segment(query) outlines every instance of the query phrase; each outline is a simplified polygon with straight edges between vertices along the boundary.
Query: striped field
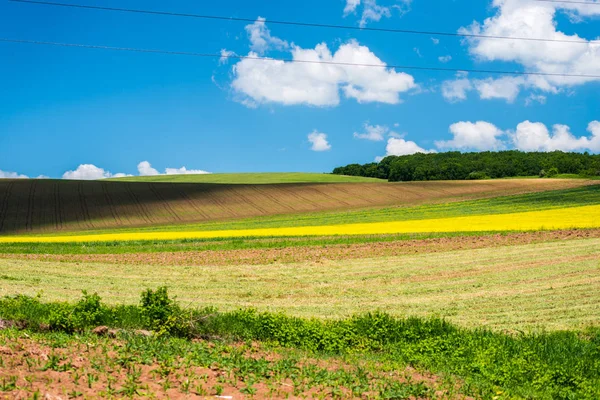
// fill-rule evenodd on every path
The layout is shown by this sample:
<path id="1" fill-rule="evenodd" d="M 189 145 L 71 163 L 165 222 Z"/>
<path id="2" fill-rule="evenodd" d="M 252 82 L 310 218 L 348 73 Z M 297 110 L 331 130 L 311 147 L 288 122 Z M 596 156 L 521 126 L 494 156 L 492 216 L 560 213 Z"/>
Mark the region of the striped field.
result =
<path id="1" fill-rule="evenodd" d="M 600 228 L 600 205 L 504 214 L 467 216 L 462 217 L 369 223 L 320 226 L 288 227 L 257 229 L 222 230 L 216 231 L 144 232 L 60 236 L 10 236 L 0 237 L 0 243 L 17 243 L 21 242 L 42 243 L 89 242 L 198 239 L 215 238 L 270 237 L 357 235 L 370 235 L 412 233 L 461 232 L 526 231 L 595 228 Z"/>

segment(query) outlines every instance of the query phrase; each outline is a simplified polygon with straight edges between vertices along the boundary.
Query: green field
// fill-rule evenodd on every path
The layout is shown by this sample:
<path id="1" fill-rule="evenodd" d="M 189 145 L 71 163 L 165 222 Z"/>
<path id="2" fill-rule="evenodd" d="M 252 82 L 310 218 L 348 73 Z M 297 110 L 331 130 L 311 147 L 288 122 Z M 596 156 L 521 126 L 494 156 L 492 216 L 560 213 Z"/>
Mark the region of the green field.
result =
<path id="1" fill-rule="evenodd" d="M 346 316 L 358 312 L 381 310 L 400 316 L 441 316 L 461 325 L 471 327 L 484 326 L 499 329 L 520 329 L 542 327 L 548 329 L 578 328 L 598 321 L 600 313 L 600 292 L 594 289 L 600 285 L 600 239 L 584 239 L 514 246 L 368 259 L 320 261 L 286 264 L 274 262 L 263 265 L 197 266 L 177 263 L 159 266 L 85 262 L 52 262 L 0 259 L 0 295 L 21 294 L 35 295 L 40 290 L 48 300 L 72 300 L 78 297 L 81 290 L 96 291 L 110 303 L 135 303 L 140 291 L 147 287 L 167 285 L 182 302 L 200 306 L 217 306 L 221 309 L 232 310 L 241 307 L 252 307 L 299 316 L 328 318 Z"/>
<path id="2" fill-rule="evenodd" d="M 175 175 L 141 176 L 110 179 L 116 181 L 145 182 L 198 183 L 239 184 L 266 184 L 289 183 L 320 183 L 385 182 L 387 181 L 381 179 L 350 176 L 337 175 L 322 173 L 309 173 L 292 172 L 288 173 L 230 173 Z"/>
<path id="3" fill-rule="evenodd" d="M 0 243 L 0 398 L 40 398 L 46 392 L 70 398 L 229 396 L 236 398 L 285 398 L 512 399 L 598 399 L 600 392 L 600 237 L 600 229 L 568 229 L 564 231 L 437 233 L 355 236 L 281 237 L 90 243 Z M 600 186 L 589 181 L 511 180 L 510 195 L 498 196 L 505 191 L 498 181 L 461 183 L 425 182 L 414 184 L 322 184 L 296 188 L 292 197 L 285 185 L 208 185 L 152 183 L 78 183 L 24 186 L 5 196 L 0 209 L 13 209 L 13 218 L 25 227 L 54 221 L 45 212 L 72 217 L 72 223 L 56 230 L 62 235 L 106 233 L 241 229 L 333 225 L 371 222 L 412 221 L 560 209 L 600 204 Z M 231 218 L 168 224 L 153 222 L 216 206 L 224 216 L 232 210 Z M 115 210 L 112 198 L 121 199 L 125 210 L 112 219 L 146 217 L 145 226 L 100 227 Z M 296 200 L 298 208 L 309 193 L 319 193 L 312 212 L 281 213 L 264 206 L 268 199 L 283 210 Z M 395 201 L 367 207 L 342 206 L 351 194 L 368 203 L 369 190 Z M 263 215 L 246 218 L 235 217 L 251 197 Z M 89 203 L 88 213 L 66 214 L 44 204 L 48 198 L 68 211 Z M 166 197 L 168 190 L 180 191 L 179 185 L 198 200 L 190 209 L 184 195 Z M 141 292 L 166 286 L 175 303 L 154 293 L 140 299 Z M 227 176 L 228 184 L 257 179 L 264 174 Z M 101 325 L 114 330 L 108 338 L 91 333 Z M 141 185 L 131 194 L 121 194 L 119 185 Z M 220 193 L 213 203 L 205 201 L 204 189 Z M 334 192 L 337 209 L 321 207 Z M 95 228 L 68 232 L 81 221 Z M 130 207 L 129 201 L 143 194 L 147 200 Z M 96 218 L 93 204 L 108 205 Z M 562 190 L 547 190 L 552 181 Z M 70 196 L 67 202 L 58 201 L 61 194 Z M 319 192 L 330 185 L 336 191 Z M 204 175 L 197 179 L 221 179 Z"/>
<path id="4" fill-rule="evenodd" d="M 476 215 L 501 214 L 572 207 L 600 204 L 600 185 L 590 185 L 577 188 L 524 194 L 509 196 L 494 197 L 487 199 L 471 200 L 437 204 L 430 204 L 414 206 L 382 207 L 342 211 L 301 213 L 303 214 L 265 216 L 261 217 L 200 223 L 194 223 L 133 228 L 107 229 L 98 229 L 91 231 L 65 232 L 60 235 L 77 235 L 111 233 L 156 232 L 199 231 L 288 227 L 333 225 L 359 223 L 417 220 Z"/>

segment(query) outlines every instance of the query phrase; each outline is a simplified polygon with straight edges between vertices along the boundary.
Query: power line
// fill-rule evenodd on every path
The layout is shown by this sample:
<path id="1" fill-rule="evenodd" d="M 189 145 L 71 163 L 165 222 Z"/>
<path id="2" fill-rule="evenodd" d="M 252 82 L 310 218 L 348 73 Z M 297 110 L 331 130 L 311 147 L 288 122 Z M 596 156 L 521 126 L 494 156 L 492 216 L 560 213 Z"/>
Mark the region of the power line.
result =
<path id="1" fill-rule="evenodd" d="M 541 42 L 553 42 L 583 44 L 599 42 L 600 40 L 591 41 L 566 39 L 554 39 L 487 35 L 452 32 L 430 31 L 386 28 L 362 27 L 344 25 L 276 20 L 268 20 L 268 24 L 286 25 L 308 27 L 312 27 L 361 31 L 380 32 L 439 36 L 492 39 L 507 40 L 515 40 Z M 257 19 L 253 18 L 232 17 L 172 12 L 124 8 L 85 5 L 33 0 L 8 0 L 13 2 L 53 6 L 93 10 L 111 11 L 142 14 L 157 15 L 194 18 L 212 20 L 218 20 L 255 23 Z"/>
<path id="2" fill-rule="evenodd" d="M 195 52 L 177 51 L 123 47 L 69 43 L 30 40 L 24 39 L 18 39 L 0 38 L 0 42 L 54 46 L 73 48 L 98 49 L 129 52 L 172 55 L 190 56 L 208 58 L 219 58 L 245 60 L 252 60 L 270 62 L 277 62 L 334 65 L 338 66 L 359 67 L 388 68 L 403 70 L 416 70 L 431 71 L 454 72 L 479 73 L 506 75 L 529 76 L 566 77 L 600 79 L 600 75 L 572 74 L 497 70 L 471 69 L 464 69 L 437 67 L 431 67 L 407 65 L 396 65 L 337 62 L 335 61 L 317 60 L 304 60 L 284 58 L 271 58 L 230 54 L 203 53 Z"/>

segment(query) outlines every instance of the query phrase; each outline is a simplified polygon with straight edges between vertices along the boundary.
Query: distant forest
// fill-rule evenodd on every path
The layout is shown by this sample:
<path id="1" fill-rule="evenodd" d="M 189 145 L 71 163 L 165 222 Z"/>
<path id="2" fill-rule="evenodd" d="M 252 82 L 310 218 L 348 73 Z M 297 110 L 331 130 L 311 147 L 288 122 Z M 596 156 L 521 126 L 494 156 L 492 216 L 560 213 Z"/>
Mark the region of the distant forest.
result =
<path id="1" fill-rule="evenodd" d="M 600 155 L 593 155 L 588 153 L 542 152 L 501 151 L 497 152 L 462 153 L 458 152 L 450 152 L 426 154 L 419 153 L 405 156 L 386 156 L 380 163 L 352 164 L 334 169 L 332 174 L 379 178 L 391 181 L 459 180 L 472 179 L 484 179 L 529 176 L 551 177 L 560 174 L 575 174 L 589 176 L 600 176 Z"/>

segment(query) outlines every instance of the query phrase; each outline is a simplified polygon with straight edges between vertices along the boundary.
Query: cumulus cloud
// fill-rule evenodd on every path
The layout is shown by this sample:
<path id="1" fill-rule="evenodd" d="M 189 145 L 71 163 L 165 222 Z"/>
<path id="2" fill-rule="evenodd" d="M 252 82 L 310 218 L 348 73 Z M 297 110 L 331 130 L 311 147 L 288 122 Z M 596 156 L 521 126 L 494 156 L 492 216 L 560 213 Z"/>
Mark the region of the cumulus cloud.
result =
<path id="1" fill-rule="evenodd" d="M 177 168 L 166 168 L 165 170 L 165 174 L 168 175 L 177 175 L 196 174 L 209 174 L 211 173 L 203 170 L 197 170 L 193 169 L 189 170 L 184 166 L 185 167 Z"/>
<path id="2" fill-rule="evenodd" d="M 474 83 L 475 88 L 479 93 L 480 99 L 503 99 L 510 103 L 512 103 L 518 95 L 520 91 L 520 87 L 525 84 L 525 80 L 520 77 L 503 77 L 496 79 L 490 78 L 482 80 L 475 80 Z"/>
<path id="3" fill-rule="evenodd" d="M 251 50 L 259 54 L 261 54 L 273 48 L 275 49 L 282 50 L 288 48 L 289 46 L 288 42 L 279 38 L 272 36 L 265 23 L 266 19 L 262 17 L 258 17 L 254 23 L 246 26 L 245 28 L 249 38 Z"/>
<path id="4" fill-rule="evenodd" d="M 326 133 L 321 133 L 316 130 L 309 134 L 308 135 L 308 140 L 311 144 L 311 150 L 319 152 L 331 150 L 331 146 L 328 141 Z"/>
<path id="5" fill-rule="evenodd" d="M 445 55 L 447 56 L 442 56 L 438 57 L 438 60 L 443 63 L 447 63 L 452 60 L 452 56 L 450 55 Z"/>
<path id="6" fill-rule="evenodd" d="M 412 141 L 408 141 L 404 139 L 391 137 L 393 138 L 388 139 L 386 150 L 386 155 L 393 155 L 397 156 L 408 155 L 419 153 L 434 153 L 434 150 L 426 150 L 418 145 Z"/>
<path id="7" fill-rule="evenodd" d="M 0 170 L 0 178 L 3 179 L 28 179 L 28 177 L 27 175 L 19 174 L 15 172 L 5 171 Z"/>
<path id="8" fill-rule="evenodd" d="M 543 123 L 536 122 L 524 121 L 518 125 L 516 131 L 511 134 L 512 141 L 516 149 L 527 151 L 552 151 L 556 150 L 567 151 L 577 151 L 590 150 L 593 152 L 600 152 L 600 121 L 594 121 L 589 124 L 587 130 L 592 135 L 576 137 L 572 134 L 568 126 L 557 124 L 552 127 L 552 134 Z"/>
<path id="9" fill-rule="evenodd" d="M 143 161 L 139 163 L 137 167 L 139 175 L 142 176 L 151 176 L 160 175 L 159 171 L 152 167 L 150 163 L 147 161 Z"/>
<path id="10" fill-rule="evenodd" d="M 92 164 L 82 164 L 77 167 L 77 169 L 65 172 L 62 177 L 63 179 L 78 180 L 96 180 L 109 178 L 114 177 L 122 177 L 127 175 L 120 173 L 114 175 L 108 171 L 107 171 Z"/>
<path id="11" fill-rule="evenodd" d="M 531 105 L 535 103 L 544 104 L 546 103 L 547 97 L 544 95 L 537 95 L 532 93 L 526 98 L 525 103 L 527 106 Z"/>
<path id="12" fill-rule="evenodd" d="M 463 121 L 451 125 L 449 129 L 454 138 L 447 141 L 436 141 L 435 145 L 440 149 L 475 150 L 479 151 L 498 150 L 505 148 L 503 141 L 499 138 L 505 134 L 505 133 L 494 125 L 488 122 L 482 121 L 474 122 L 467 122 Z"/>
<path id="13" fill-rule="evenodd" d="M 467 99 L 467 92 L 473 89 L 471 81 L 467 78 L 462 77 L 454 80 L 450 80 L 443 82 L 442 87 L 442 94 L 445 99 L 452 102 L 462 101 Z"/>
<path id="14" fill-rule="evenodd" d="M 494 0 L 493 5 L 496 9 L 496 14 L 481 23 L 475 22 L 470 26 L 462 28 L 458 31 L 462 33 L 493 36 L 510 36 L 574 41 L 580 43 L 564 43 L 554 42 L 497 40 L 488 38 L 470 38 L 465 41 L 469 44 L 469 52 L 479 61 L 492 61 L 515 62 L 521 64 L 526 71 L 559 74 L 600 75 L 600 44 L 583 38 L 576 34 L 566 34 L 558 30 L 556 18 L 558 11 L 563 10 L 581 18 L 600 15 L 600 7 L 589 6 L 564 2 L 535 2 L 528 0 Z M 556 92 L 562 88 L 580 85 L 595 80 L 600 80 L 596 78 L 548 76 L 538 77 L 523 79 L 520 84 L 517 80 L 513 84 L 530 86 L 551 93 Z M 511 98 L 512 94 L 504 96 Z"/>
<path id="15" fill-rule="evenodd" d="M 152 167 L 148 161 L 142 161 L 137 165 L 138 173 L 142 176 L 170 175 L 200 174 L 209 174 L 211 173 L 203 170 L 199 170 L 193 169 L 189 170 L 184 166 L 180 168 L 166 168 L 164 174 L 162 174 L 156 169 Z"/>
<path id="16" fill-rule="evenodd" d="M 416 88 L 414 79 L 411 75 L 388 68 L 368 47 L 360 45 L 357 41 L 352 40 L 340 46 L 334 54 L 325 43 L 318 44 L 314 49 L 304 49 L 298 46 L 292 46 L 291 52 L 293 60 L 305 60 L 319 62 L 366 64 L 376 65 L 381 67 L 368 67 L 288 62 L 277 60 L 260 60 L 244 59 L 234 65 L 232 87 L 239 96 L 242 103 L 255 106 L 259 104 L 276 103 L 287 105 L 304 104 L 316 106 L 335 106 L 340 103 L 340 91 L 348 98 L 352 98 L 361 103 L 375 102 L 391 104 L 401 103 L 400 94 Z M 250 52 L 248 57 L 258 57 L 257 52 Z"/>
<path id="17" fill-rule="evenodd" d="M 398 0 L 393 6 L 382 6 L 377 4 L 377 0 L 347 0 L 344 9 L 344 16 L 356 13 L 358 7 L 362 5 L 362 12 L 359 24 L 360 27 L 365 27 L 370 22 L 378 22 L 384 17 L 389 18 L 392 14 L 392 9 L 395 9 L 402 15 L 409 11 L 412 0 Z"/>
<path id="18" fill-rule="evenodd" d="M 344 14 L 345 16 L 351 13 L 354 13 L 359 5 L 360 5 L 361 0 L 346 0 L 346 4 L 344 10 Z"/>
<path id="19" fill-rule="evenodd" d="M 374 141 L 383 141 L 385 135 L 391 130 L 387 126 L 375 125 L 370 125 L 365 122 L 364 127 L 365 133 L 354 132 L 354 138 L 367 140 Z"/>

